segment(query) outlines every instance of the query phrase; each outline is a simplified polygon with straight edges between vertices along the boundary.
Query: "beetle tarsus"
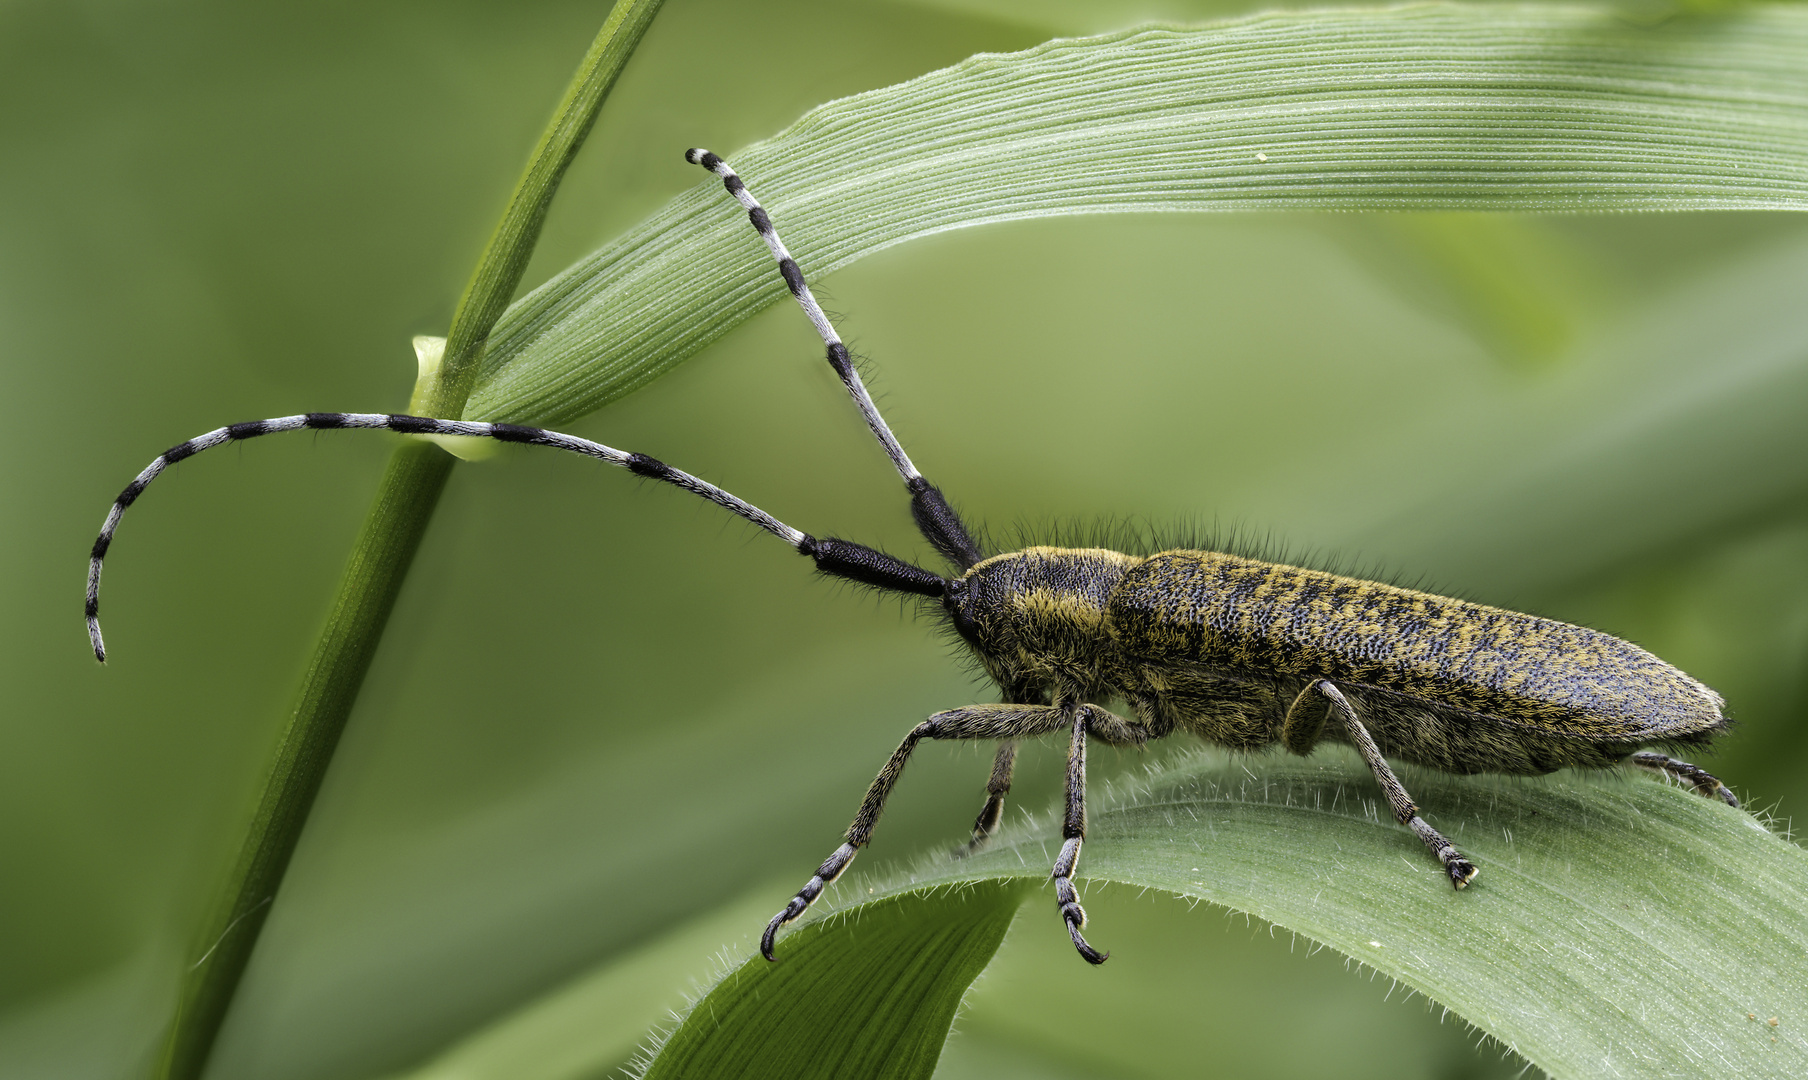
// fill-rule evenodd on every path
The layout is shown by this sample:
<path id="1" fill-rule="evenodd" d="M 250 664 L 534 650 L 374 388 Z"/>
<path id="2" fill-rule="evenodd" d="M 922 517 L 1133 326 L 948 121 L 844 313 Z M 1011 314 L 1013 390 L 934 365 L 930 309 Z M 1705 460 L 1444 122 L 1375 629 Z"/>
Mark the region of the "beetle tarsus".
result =
<path id="1" fill-rule="evenodd" d="M 1700 795 L 1710 798 L 1717 798 L 1733 808 L 1740 807 L 1739 800 L 1725 784 L 1714 775 L 1691 763 L 1659 753 L 1647 751 L 1633 754 L 1628 760 L 1633 765 L 1688 784 Z"/>
<path id="2" fill-rule="evenodd" d="M 780 928 L 797 918 L 808 907 L 807 903 L 795 898 L 771 920 L 762 935 L 760 946 L 761 955 L 769 962 L 777 961 L 774 952 L 776 935 Z"/>
<path id="3" fill-rule="evenodd" d="M 1453 887 L 1460 890 L 1466 887 L 1478 874 L 1478 868 L 1461 856 L 1457 856 L 1445 864 L 1445 868 L 1453 883 Z"/>
<path id="4" fill-rule="evenodd" d="M 1441 862 L 1455 889 L 1462 890 L 1478 875 L 1478 868 L 1461 854 L 1447 839 L 1419 816 L 1415 814 L 1404 822 Z"/>
<path id="5" fill-rule="evenodd" d="M 1102 953 L 1090 946 L 1081 933 L 1080 928 L 1084 921 L 1084 912 L 1076 905 L 1072 905 L 1072 911 L 1064 909 L 1063 914 L 1071 938 L 1079 954 L 1089 963 L 1096 966 L 1102 964 L 1109 959 L 1110 953 Z"/>
<path id="6" fill-rule="evenodd" d="M 965 857 L 976 852 L 985 846 L 1002 819 L 1004 802 L 1004 795 L 1000 793 L 990 794 L 972 829 L 971 838 L 968 842 L 953 852 L 955 857 Z"/>
<path id="7" fill-rule="evenodd" d="M 853 860 L 858 850 L 853 843 L 844 843 L 821 864 L 814 875 L 770 922 L 762 935 L 760 947 L 761 954 L 767 961 L 776 961 L 774 952 L 776 936 L 779 929 L 801 916 L 828 885 L 833 883 Z"/>
<path id="8" fill-rule="evenodd" d="M 1077 896 L 1071 878 L 1059 875 L 1055 879 L 1057 905 L 1076 949 L 1088 963 L 1099 966 L 1109 958 L 1109 953 L 1102 953 L 1090 946 L 1081 933 L 1081 928 L 1085 925 L 1086 917 L 1084 910 L 1077 900 Z"/>

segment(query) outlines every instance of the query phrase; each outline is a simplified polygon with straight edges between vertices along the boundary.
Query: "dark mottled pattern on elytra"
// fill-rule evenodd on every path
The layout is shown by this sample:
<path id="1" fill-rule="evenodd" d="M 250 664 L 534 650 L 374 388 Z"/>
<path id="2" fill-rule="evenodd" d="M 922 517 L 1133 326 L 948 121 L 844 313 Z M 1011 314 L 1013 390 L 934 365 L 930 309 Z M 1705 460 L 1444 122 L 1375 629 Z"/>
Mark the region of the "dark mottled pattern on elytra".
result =
<path id="1" fill-rule="evenodd" d="M 1196 663 L 1219 668 L 1331 679 L 1557 733 L 1592 739 L 1646 740 L 1682 737 L 1722 726 L 1721 699 L 1702 684 L 1635 645 L 1588 628 L 1397 587 L 1216 553 L 1179 551 L 1155 554 L 1127 573 L 1109 604 L 1109 618 L 1120 648 L 1151 661 Z"/>
<path id="2" fill-rule="evenodd" d="M 1633 644 L 1584 628 L 1394 586 L 1217 553 L 1172 550 L 1144 558 L 1108 550 L 1035 547 L 985 560 L 951 585 L 947 605 L 957 628 L 1001 686 L 1031 686 L 1097 703 L 1121 698 L 1136 714 L 1136 738 L 1161 738 L 1181 730 L 1235 749 L 1259 749 L 1281 741 L 1290 707 L 1316 678 L 1328 678 L 1342 688 L 1384 756 L 1457 773 L 1541 774 L 1565 766 L 1609 768 L 1645 745 L 1702 745 L 1726 726 L 1716 694 Z M 1342 724 L 1315 725 L 1330 703 L 1309 697 L 1298 715 L 1304 735 L 1287 741 L 1308 748 L 1315 739 L 1348 740 Z"/>

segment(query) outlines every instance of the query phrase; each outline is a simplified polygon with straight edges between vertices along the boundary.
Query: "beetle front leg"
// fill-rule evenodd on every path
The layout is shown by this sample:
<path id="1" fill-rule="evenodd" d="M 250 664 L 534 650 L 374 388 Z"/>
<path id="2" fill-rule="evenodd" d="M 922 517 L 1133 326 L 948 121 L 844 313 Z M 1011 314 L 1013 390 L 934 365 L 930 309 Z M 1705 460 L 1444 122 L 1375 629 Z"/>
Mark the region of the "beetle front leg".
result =
<path id="1" fill-rule="evenodd" d="M 1478 869 L 1458 852 L 1452 844 L 1419 816 L 1418 809 L 1382 755 L 1378 747 L 1357 716 L 1353 707 L 1337 687 L 1327 680 L 1319 679 L 1311 687 L 1329 699 L 1343 721 L 1350 740 L 1362 755 L 1387 797 L 1398 822 L 1412 829 L 1442 864 L 1455 888 L 1462 889 L 1477 875 Z"/>
<path id="2" fill-rule="evenodd" d="M 1010 740 L 1047 734 L 1065 728 L 1070 712 L 1053 706 L 996 704 L 971 706 L 939 713 L 915 727 L 904 739 L 869 787 L 843 842 L 819 867 L 816 873 L 786 906 L 770 921 L 761 938 L 760 953 L 768 960 L 774 960 L 775 937 L 781 928 L 801 916 L 829 884 L 833 883 L 853 860 L 859 849 L 869 842 L 887 800 L 918 742 L 924 739 L 967 739 Z"/>

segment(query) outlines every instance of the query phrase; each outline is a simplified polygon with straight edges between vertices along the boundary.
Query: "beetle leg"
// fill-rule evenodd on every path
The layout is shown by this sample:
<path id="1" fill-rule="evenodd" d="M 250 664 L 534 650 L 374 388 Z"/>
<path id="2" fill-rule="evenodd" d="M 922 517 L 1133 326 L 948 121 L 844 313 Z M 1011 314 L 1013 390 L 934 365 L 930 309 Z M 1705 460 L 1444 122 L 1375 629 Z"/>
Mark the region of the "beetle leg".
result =
<path id="1" fill-rule="evenodd" d="M 1655 752 L 1642 752 L 1631 755 L 1627 760 L 1629 764 L 1672 778 L 1679 779 L 1691 785 L 1696 792 L 1706 797 L 1717 798 L 1735 808 L 1739 807 L 1739 801 L 1725 784 L 1713 775 L 1690 763 Z"/>
<path id="2" fill-rule="evenodd" d="M 1099 952 L 1088 944 L 1081 933 L 1086 917 L 1072 882 L 1085 834 L 1085 762 L 1089 707 L 1083 705 L 1074 707 L 1065 787 L 1064 844 L 1050 874 L 1055 884 L 1057 905 L 1074 945 L 1084 959 L 1095 965 L 1102 964 L 1110 954 Z"/>
<path id="3" fill-rule="evenodd" d="M 917 743 L 924 739 L 965 739 L 1008 740 L 1051 733 L 1064 728 L 1071 713 L 1068 709 L 1038 705 L 991 704 L 969 706 L 932 715 L 908 734 L 874 780 L 845 836 L 845 842 L 822 863 L 810 880 L 770 922 L 762 936 L 760 951 L 767 960 L 774 960 L 775 937 L 779 929 L 799 917 L 830 883 L 834 882 L 869 841 L 887 800 Z"/>
<path id="4" fill-rule="evenodd" d="M 1302 756 L 1308 755 L 1319 741 L 1330 710 L 1328 705 L 1321 698 L 1315 682 L 1302 689 L 1287 710 L 1282 726 L 1281 741 L 1290 752 Z"/>
<path id="5" fill-rule="evenodd" d="M 1095 705 L 1084 705 L 1086 728 L 1088 735 L 1106 744 L 1117 747 L 1144 747 L 1151 737 L 1149 729 L 1141 724 L 1132 722 Z"/>
<path id="6" fill-rule="evenodd" d="M 1459 853 L 1452 844 L 1419 816 L 1418 809 L 1382 755 L 1378 747 L 1357 716 L 1353 707 L 1337 687 L 1327 680 L 1319 679 L 1312 684 L 1313 688 L 1330 700 L 1343 721 L 1351 741 L 1362 755 L 1387 796 L 1398 822 L 1412 829 L 1443 865 L 1454 887 L 1461 890 L 1478 874 L 1477 868 Z"/>
<path id="7" fill-rule="evenodd" d="M 1017 746 L 1015 741 L 1006 740 L 1000 744 L 995 756 L 992 772 L 987 785 L 987 799 L 973 826 L 971 840 L 962 848 L 957 850 L 956 855 L 970 854 L 982 847 L 1001 822 L 1006 797 L 1010 789 Z"/>

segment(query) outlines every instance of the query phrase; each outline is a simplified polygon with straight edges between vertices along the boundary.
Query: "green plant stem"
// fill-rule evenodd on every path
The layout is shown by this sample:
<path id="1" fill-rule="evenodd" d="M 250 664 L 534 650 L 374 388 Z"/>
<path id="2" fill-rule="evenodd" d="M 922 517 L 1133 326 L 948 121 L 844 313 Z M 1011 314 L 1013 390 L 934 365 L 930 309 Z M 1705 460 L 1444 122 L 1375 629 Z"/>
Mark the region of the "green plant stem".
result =
<path id="1" fill-rule="evenodd" d="M 333 607 L 315 649 L 247 838 L 183 979 L 178 1009 L 167 1036 L 158 1074 L 164 1080 L 193 1080 L 202 1074 L 271 907 L 410 566 L 456 460 L 432 444 L 412 440 L 394 451 L 342 578 Z M 456 417 L 463 413 L 485 341 L 519 285 L 560 180 L 587 135 L 604 100 L 663 0 L 619 0 L 594 40 L 538 146 L 482 256 L 453 317 L 443 362 L 422 397 L 431 416 Z"/>
<path id="2" fill-rule="evenodd" d="M 477 367 L 476 362 L 491 331 L 508 306 L 527 267 L 557 187 L 588 134 L 604 100 L 664 0 L 618 0 L 594 40 L 534 152 L 453 316 L 439 376 L 439 387 L 427 397 L 437 417 L 461 416 Z"/>
<path id="3" fill-rule="evenodd" d="M 199 1077 L 261 930 L 404 579 L 456 459 L 431 444 L 418 442 L 398 448 L 389 462 L 376 499 L 358 537 L 325 628 L 303 680 L 302 689 L 213 926 L 214 933 L 186 974 L 180 1011 L 165 1050 L 164 1077 Z"/>

